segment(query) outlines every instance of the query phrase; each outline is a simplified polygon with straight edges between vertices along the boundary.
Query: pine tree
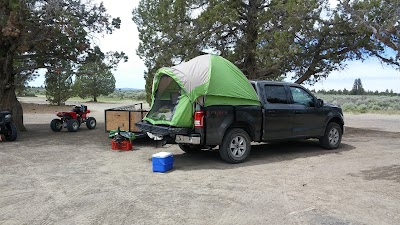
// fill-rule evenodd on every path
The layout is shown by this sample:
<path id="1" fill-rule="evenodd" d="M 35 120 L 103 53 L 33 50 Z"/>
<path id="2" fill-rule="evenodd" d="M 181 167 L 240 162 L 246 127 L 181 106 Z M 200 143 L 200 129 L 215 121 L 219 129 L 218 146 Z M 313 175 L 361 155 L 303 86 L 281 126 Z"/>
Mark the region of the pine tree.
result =
<path id="1" fill-rule="evenodd" d="M 360 78 L 356 79 L 355 79 L 352 90 L 351 89 L 350 94 L 355 95 L 363 95 L 365 92 L 364 87 L 363 89 L 362 83 Z"/>
<path id="2" fill-rule="evenodd" d="M 97 102 L 97 98 L 102 95 L 108 95 L 114 92 L 115 86 L 116 81 L 114 76 L 110 69 L 105 63 L 101 62 L 92 62 L 81 66 L 77 72 L 77 76 L 75 82 L 75 90 L 80 98 L 85 98 L 89 97 L 93 99 L 94 102 Z"/>
<path id="3" fill-rule="evenodd" d="M 64 105 L 67 100 L 73 95 L 73 84 L 72 80 L 73 72 L 70 64 L 66 63 L 60 63 L 54 68 L 49 69 L 45 75 L 45 79 L 46 97 L 49 102 L 56 105 Z"/>

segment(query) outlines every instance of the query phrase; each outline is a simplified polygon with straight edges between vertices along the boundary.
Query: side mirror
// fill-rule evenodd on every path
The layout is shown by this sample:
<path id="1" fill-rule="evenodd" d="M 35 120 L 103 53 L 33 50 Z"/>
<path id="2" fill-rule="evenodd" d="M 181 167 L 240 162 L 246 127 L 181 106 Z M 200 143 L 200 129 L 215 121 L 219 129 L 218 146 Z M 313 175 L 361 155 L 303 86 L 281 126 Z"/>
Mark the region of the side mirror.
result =
<path id="1" fill-rule="evenodd" d="M 323 100 L 321 99 L 317 99 L 317 104 L 316 105 L 318 108 L 323 106 L 324 104 Z"/>

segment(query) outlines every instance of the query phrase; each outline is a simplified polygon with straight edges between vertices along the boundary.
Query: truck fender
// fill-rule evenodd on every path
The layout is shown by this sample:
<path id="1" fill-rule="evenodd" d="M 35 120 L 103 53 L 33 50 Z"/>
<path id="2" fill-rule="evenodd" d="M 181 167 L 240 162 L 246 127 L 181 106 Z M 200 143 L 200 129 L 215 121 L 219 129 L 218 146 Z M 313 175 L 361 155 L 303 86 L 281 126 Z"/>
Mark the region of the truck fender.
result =
<path id="1" fill-rule="evenodd" d="M 323 129 L 323 133 L 321 134 L 323 137 L 326 128 L 330 122 L 334 122 L 338 123 L 342 130 L 343 133 L 344 131 L 344 122 L 342 117 L 338 115 L 331 113 L 330 112 L 325 122 Z"/>

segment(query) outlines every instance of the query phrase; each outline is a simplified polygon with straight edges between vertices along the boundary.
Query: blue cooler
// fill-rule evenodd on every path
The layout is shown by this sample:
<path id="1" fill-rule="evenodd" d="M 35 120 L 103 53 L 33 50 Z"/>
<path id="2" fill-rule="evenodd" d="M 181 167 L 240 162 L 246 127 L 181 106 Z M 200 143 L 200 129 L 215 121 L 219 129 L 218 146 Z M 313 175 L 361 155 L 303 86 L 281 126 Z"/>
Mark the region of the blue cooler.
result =
<path id="1" fill-rule="evenodd" d="M 172 153 L 168 152 L 158 152 L 160 153 L 153 154 L 152 157 L 153 172 L 161 172 L 163 173 L 172 169 L 173 167 L 173 157 Z"/>

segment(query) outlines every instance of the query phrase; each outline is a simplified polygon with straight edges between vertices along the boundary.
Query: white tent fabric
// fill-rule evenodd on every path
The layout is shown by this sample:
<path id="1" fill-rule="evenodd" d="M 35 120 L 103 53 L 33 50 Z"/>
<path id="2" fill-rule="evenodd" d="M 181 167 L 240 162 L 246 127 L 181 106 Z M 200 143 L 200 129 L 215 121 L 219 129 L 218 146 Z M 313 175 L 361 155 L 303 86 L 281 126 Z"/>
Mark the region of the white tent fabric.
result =
<path id="1" fill-rule="evenodd" d="M 189 61 L 170 68 L 171 71 L 176 74 L 176 75 L 182 83 L 185 88 L 185 90 L 189 93 L 196 87 L 200 86 L 208 82 L 210 77 L 209 78 L 209 73 L 211 61 L 211 55 L 203 55 L 193 59 Z"/>

